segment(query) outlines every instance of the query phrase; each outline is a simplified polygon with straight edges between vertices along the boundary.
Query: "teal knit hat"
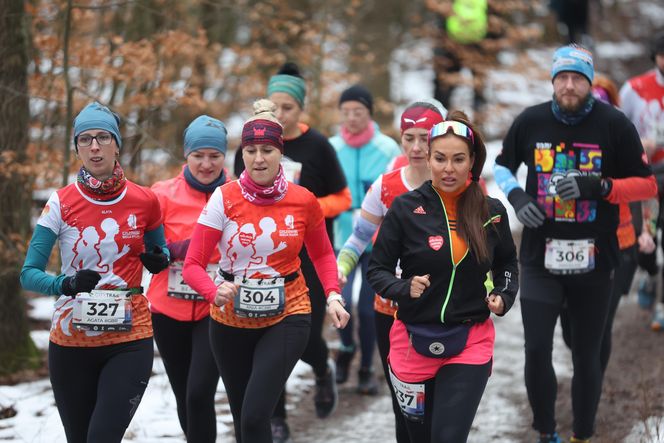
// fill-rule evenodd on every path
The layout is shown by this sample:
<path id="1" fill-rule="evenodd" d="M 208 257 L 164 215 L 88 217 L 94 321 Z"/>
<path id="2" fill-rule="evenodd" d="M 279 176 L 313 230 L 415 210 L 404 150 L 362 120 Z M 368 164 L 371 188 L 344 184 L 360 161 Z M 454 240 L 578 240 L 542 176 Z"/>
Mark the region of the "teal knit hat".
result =
<path id="1" fill-rule="evenodd" d="M 282 92 L 287 94 L 294 98 L 297 101 L 301 108 L 303 108 L 306 94 L 306 84 L 300 73 L 297 64 L 290 62 L 286 62 L 280 69 L 277 74 L 271 77 L 267 86 L 267 96 L 269 96 L 276 92 Z"/>
<path id="2" fill-rule="evenodd" d="M 192 152 L 201 149 L 213 149 L 218 151 L 225 155 L 227 150 L 227 130 L 223 122 L 207 115 L 201 115 L 191 122 L 184 132 L 184 154 L 185 158 Z"/>
<path id="3" fill-rule="evenodd" d="M 105 130 L 112 134 L 116 141 L 118 148 L 121 148 L 122 142 L 120 135 L 119 124 L 120 118 L 107 107 L 97 102 L 92 102 L 85 107 L 74 119 L 74 140 L 83 132 L 92 129 Z"/>

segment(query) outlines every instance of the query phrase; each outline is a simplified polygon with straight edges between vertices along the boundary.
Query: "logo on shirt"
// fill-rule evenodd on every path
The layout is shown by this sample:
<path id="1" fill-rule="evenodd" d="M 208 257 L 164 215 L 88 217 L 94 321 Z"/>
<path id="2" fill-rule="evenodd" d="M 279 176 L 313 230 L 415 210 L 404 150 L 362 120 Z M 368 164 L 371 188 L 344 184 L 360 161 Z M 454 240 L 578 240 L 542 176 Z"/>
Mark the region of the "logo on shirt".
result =
<path id="1" fill-rule="evenodd" d="M 290 214 L 289 214 L 285 216 L 284 222 L 288 229 L 294 229 L 294 216 Z"/>
<path id="2" fill-rule="evenodd" d="M 442 236 L 438 235 L 439 236 L 430 236 L 428 239 L 429 246 L 434 250 L 436 251 L 440 250 L 443 245 L 444 241 Z"/>
<path id="3" fill-rule="evenodd" d="M 130 228 L 130 229 L 134 230 L 137 229 L 137 218 L 135 214 L 130 214 L 127 219 L 127 223 Z"/>
<path id="4" fill-rule="evenodd" d="M 418 206 L 413 212 L 415 214 L 426 215 L 426 211 L 424 210 L 422 206 Z"/>

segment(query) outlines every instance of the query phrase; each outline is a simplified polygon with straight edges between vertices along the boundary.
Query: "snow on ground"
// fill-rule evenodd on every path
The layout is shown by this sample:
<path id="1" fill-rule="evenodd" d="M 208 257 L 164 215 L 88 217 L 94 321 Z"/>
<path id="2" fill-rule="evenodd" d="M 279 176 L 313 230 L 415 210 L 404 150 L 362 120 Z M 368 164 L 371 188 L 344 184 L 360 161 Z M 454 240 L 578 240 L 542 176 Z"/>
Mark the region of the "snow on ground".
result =
<path id="1" fill-rule="evenodd" d="M 477 414 L 469 442 L 476 443 L 490 441 L 513 442 L 507 436 L 515 430 L 529 427 L 530 413 L 522 414 L 526 395 L 523 380 L 524 357 L 521 319 L 518 300 L 511 312 L 503 318 L 493 318 L 496 325 L 496 344 L 493 371 Z M 549 65 L 553 47 L 537 50 L 529 50 L 522 54 L 506 52 L 499 57 L 505 68 L 492 70 L 488 79 L 488 101 L 495 109 L 484 124 L 485 131 L 490 138 L 498 138 L 516 115 L 525 107 L 549 99 L 552 91 L 548 74 L 544 68 Z M 13 406 L 18 412 L 15 417 L 0 421 L 0 440 L 40 443 L 59 443 L 65 440 L 48 379 L 11 386 L 0 386 L 0 406 Z M 125 440 L 144 443 L 164 443 L 184 441 L 178 422 L 174 399 L 160 358 L 156 356 L 151 380 L 136 414 L 127 432 Z M 390 398 L 383 394 L 358 414 L 343 418 L 343 411 L 339 409 L 331 420 L 340 417 L 344 424 L 328 431 L 324 441 L 332 443 L 344 443 L 348 441 L 379 442 L 394 442 Z M 395 77 L 408 79 L 411 87 L 393 91 L 402 104 L 431 95 L 431 73 L 423 69 L 420 63 L 410 64 L 396 62 L 391 68 L 398 73 Z M 637 425 L 624 443 L 664 443 L 664 418 L 652 417 L 645 422 Z M 299 362 L 288 382 L 289 408 L 297 407 L 303 393 L 311 389 L 313 384 L 308 366 Z M 492 179 L 492 164 L 501 147 L 501 141 L 488 142 L 488 156 L 484 173 L 490 195 L 501 199 L 507 207 L 513 231 L 521 228 L 512 209 Z M 231 441 L 232 420 L 225 398 L 224 387 L 220 380 L 217 392 L 217 423 L 220 441 Z M 554 364 L 559 380 L 571 377 L 570 357 L 558 332 L 555 339 Z M 45 320 L 51 317 L 53 298 L 44 297 L 31 300 L 33 308 L 30 314 L 35 319 Z M 48 331 L 34 331 L 32 337 L 41 349 L 48 347 Z M 601 51 L 604 57 L 625 48 L 603 44 Z M 468 103 L 467 91 L 461 89 L 460 103 Z M 525 183 L 525 169 L 521 169 L 517 175 L 521 184 Z M 319 421 L 312 421 L 312 429 L 321 426 Z M 407 47 L 402 58 L 408 54 Z M 513 68 L 519 62 L 519 69 Z"/>

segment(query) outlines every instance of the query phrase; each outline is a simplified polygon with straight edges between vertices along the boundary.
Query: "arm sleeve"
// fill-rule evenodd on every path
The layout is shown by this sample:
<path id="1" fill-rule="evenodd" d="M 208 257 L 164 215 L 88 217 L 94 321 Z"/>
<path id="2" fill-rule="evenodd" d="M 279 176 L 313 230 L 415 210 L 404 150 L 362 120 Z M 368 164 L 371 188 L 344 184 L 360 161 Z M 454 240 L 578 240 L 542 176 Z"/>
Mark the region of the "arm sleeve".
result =
<path id="1" fill-rule="evenodd" d="M 495 163 L 494 166 L 494 177 L 498 186 L 503 192 L 506 197 L 510 192 L 516 188 L 521 188 L 516 178 L 512 172 L 508 168 Z"/>
<path id="2" fill-rule="evenodd" d="M 160 226 L 162 227 L 162 237 L 163 235 L 163 217 L 158 197 L 156 195 L 151 189 L 145 188 L 150 196 L 149 204 L 151 209 L 150 213 L 152 216 L 145 229 L 147 234 L 147 231 L 152 231 Z"/>
<path id="3" fill-rule="evenodd" d="M 410 298 L 410 279 L 400 279 L 395 276 L 395 271 L 402 252 L 402 244 L 405 234 L 399 218 L 401 203 L 397 197 L 388 211 L 381 225 L 371 256 L 367 272 L 367 279 L 375 291 L 383 297 L 397 301 L 405 300 Z"/>
<path id="4" fill-rule="evenodd" d="M 500 222 L 492 225 L 498 229 L 499 241 L 494 250 L 494 257 L 492 267 L 493 284 L 494 286 L 492 292 L 501 296 L 505 305 L 504 313 L 500 315 L 505 315 L 513 305 L 519 288 L 519 275 L 516 248 L 512 236 L 509 224 L 508 216 L 504 206 L 500 202 L 499 212 L 500 218 Z"/>
<path id="5" fill-rule="evenodd" d="M 214 228 L 198 223 L 194 229 L 183 267 L 183 278 L 188 285 L 198 293 L 205 297 L 207 301 L 213 304 L 217 289 L 215 284 L 210 278 L 206 271 L 207 265 L 216 246 L 221 238 L 222 232 Z"/>
<path id="6" fill-rule="evenodd" d="M 351 208 L 352 198 L 349 187 L 346 187 L 337 193 L 326 195 L 326 196 L 317 198 L 319 204 L 323 212 L 324 218 L 333 218 Z"/>
<path id="7" fill-rule="evenodd" d="M 28 290 L 49 295 L 57 295 L 61 294 L 62 281 L 66 276 L 63 274 L 56 277 L 48 274 L 45 271 L 52 249 L 57 239 L 57 235 L 50 229 L 38 224 L 35 228 L 20 275 L 20 280 L 22 287 Z"/>
<path id="8" fill-rule="evenodd" d="M 612 179 L 612 188 L 606 200 L 614 204 L 629 203 L 649 199 L 657 196 L 658 184 L 653 175 L 646 177 L 634 177 L 619 179 Z"/>
<path id="9" fill-rule="evenodd" d="M 152 251 L 155 246 L 158 246 L 166 256 L 170 259 L 170 252 L 166 244 L 163 225 L 159 225 L 154 229 L 145 232 L 144 236 L 144 240 L 145 250 L 149 252 Z"/>
<path id="10" fill-rule="evenodd" d="M 324 220 L 321 220 L 317 225 L 312 228 L 307 229 L 304 238 L 304 242 L 309 256 L 314 266 L 319 279 L 327 296 L 332 292 L 340 292 L 337 275 L 338 273 L 337 266 L 334 254 L 327 232 Z"/>

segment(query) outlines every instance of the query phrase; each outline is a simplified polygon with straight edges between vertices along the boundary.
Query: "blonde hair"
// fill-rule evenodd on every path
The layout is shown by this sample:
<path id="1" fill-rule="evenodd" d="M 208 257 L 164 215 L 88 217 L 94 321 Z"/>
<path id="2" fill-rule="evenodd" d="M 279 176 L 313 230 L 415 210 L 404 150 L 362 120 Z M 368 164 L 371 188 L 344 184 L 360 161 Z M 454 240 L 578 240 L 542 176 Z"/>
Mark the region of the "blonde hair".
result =
<path id="1" fill-rule="evenodd" d="M 253 115 L 245 121 L 245 125 L 251 121 L 260 120 L 267 120 L 282 126 L 275 114 L 277 107 L 271 100 L 263 98 L 258 100 L 253 103 Z"/>

